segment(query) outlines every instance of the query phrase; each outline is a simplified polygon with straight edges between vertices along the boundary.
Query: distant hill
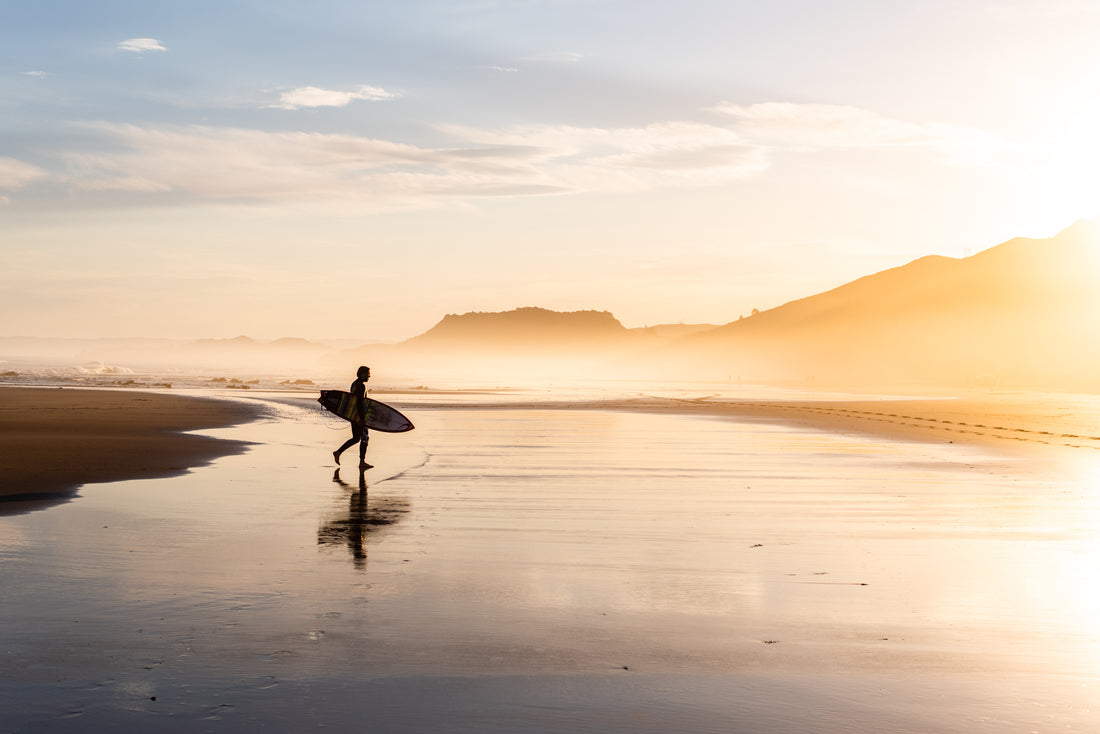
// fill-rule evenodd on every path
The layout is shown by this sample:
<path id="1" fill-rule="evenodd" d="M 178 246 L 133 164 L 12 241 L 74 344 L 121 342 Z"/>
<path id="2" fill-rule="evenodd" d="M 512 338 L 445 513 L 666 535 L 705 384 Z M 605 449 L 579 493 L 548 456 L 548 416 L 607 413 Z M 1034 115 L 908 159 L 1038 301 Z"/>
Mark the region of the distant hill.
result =
<path id="1" fill-rule="evenodd" d="M 662 325 L 628 330 L 610 312 L 593 310 L 560 312 L 538 307 L 525 307 L 503 312 L 474 312 L 447 315 L 426 332 L 400 343 L 367 345 L 342 351 L 327 358 L 324 363 L 332 368 L 346 371 L 361 363 L 379 367 L 379 372 L 394 371 L 450 375 L 474 372 L 481 378 L 536 375 L 557 379 L 572 377 L 635 377 L 650 371 L 648 363 L 655 348 L 697 331 L 713 329 L 715 325 Z"/>
<path id="2" fill-rule="evenodd" d="M 1080 222 L 1049 240 L 1015 239 L 966 258 L 925 257 L 904 266 L 870 275 L 824 293 L 795 301 L 686 339 L 680 344 L 693 363 L 729 375 L 744 375 L 752 379 L 823 379 L 833 381 L 915 381 L 943 383 L 981 382 L 1077 389 L 1100 387 L 1100 287 L 1100 229 L 1095 222 Z"/>
<path id="3" fill-rule="evenodd" d="M 609 312 L 592 310 L 569 312 L 558 312 L 536 307 L 526 307 L 504 312 L 472 312 L 460 315 L 449 314 L 425 333 L 403 342 L 401 346 L 419 349 L 438 349 L 470 351 L 505 351 L 510 353 L 556 351 L 620 342 L 628 336 L 628 330 Z"/>

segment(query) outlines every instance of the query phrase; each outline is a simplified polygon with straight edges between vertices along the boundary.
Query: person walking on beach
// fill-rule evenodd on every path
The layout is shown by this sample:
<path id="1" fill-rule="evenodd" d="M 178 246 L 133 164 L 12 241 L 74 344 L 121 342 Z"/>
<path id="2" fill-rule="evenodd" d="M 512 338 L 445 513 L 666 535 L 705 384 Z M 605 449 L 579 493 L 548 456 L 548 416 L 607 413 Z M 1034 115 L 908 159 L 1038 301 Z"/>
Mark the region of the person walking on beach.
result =
<path id="1" fill-rule="evenodd" d="M 365 384 L 370 378 L 370 369 L 366 366 L 360 366 L 357 371 L 357 377 L 351 384 L 350 393 L 359 398 L 359 414 L 357 420 L 351 420 L 352 436 L 340 448 L 333 452 L 334 459 L 339 466 L 340 462 L 340 455 L 357 442 L 359 443 L 360 463 L 358 468 L 362 471 L 373 467 L 364 460 L 369 440 L 368 430 L 365 424 L 367 402 Z"/>

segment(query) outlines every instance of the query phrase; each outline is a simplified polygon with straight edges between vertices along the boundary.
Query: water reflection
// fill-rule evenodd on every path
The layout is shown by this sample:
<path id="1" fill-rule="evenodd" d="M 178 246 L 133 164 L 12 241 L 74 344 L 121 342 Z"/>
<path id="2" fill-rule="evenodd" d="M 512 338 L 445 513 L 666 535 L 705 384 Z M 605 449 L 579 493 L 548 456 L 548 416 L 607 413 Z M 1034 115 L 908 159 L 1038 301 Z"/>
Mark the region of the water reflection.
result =
<path id="1" fill-rule="evenodd" d="M 352 492 L 346 509 L 337 516 L 323 523 L 318 531 L 318 542 L 319 546 L 346 545 L 356 568 L 365 571 L 367 560 L 366 540 L 369 534 L 380 528 L 397 523 L 408 510 L 409 504 L 407 500 L 391 496 L 376 495 L 371 503 L 364 471 L 359 471 L 357 488 L 343 480 L 338 467 L 333 474 L 332 481 Z"/>

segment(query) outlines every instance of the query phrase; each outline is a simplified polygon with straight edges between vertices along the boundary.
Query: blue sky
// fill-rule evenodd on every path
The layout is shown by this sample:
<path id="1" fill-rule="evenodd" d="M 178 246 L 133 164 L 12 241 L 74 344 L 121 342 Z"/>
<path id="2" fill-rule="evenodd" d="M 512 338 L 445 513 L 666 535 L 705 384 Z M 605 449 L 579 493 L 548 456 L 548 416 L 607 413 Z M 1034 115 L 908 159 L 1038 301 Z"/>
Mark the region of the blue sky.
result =
<path id="1" fill-rule="evenodd" d="M 55 336 L 226 336 L 399 339 L 424 331 L 445 313 L 526 306 L 609 309 L 629 326 L 680 321 L 722 323 L 930 253 L 961 256 L 1018 235 L 1047 236 L 1100 209 L 1100 149 L 1092 132 L 1100 126 L 1100 3 L 1074 0 L 891 3 L 560 0 L 441 2 L 223 2 L 33 2 L 0 6 L 0 246 L 7 266 L 0 275 L 1 332 Z"/>

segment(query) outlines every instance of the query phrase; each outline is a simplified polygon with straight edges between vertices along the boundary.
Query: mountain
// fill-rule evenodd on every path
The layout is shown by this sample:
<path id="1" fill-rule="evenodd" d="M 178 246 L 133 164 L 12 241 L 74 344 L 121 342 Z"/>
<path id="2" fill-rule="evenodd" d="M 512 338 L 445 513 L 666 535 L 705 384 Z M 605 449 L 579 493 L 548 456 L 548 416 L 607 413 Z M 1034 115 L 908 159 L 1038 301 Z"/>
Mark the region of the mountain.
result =
<path id="1" fill-rule="evenodd" d="M 403 342 L 401 346 L 418 350 L 426 349 L 469 352 L 504 351 L 510 354 L 552 352 L 605 346 L 620 342 L 628 336 L 628 330 L 609 312 L 592 310 L 569 312 L 558 312 L 536 307 L 527 307 L 505 312 L 472 312 L 460 315 L 449 314 L 425 333 Z"/>
<path id="2" fill-rule="evenodd" d="M 459 374 L 485 379 L 537 376 L 556 380 L 570 378 L 620 378 L 649 375 L 652 352 L 660 345 L 670 344 L 688 334 L 713 329 L 715 325 L 664 325 L 628 330 L 610 312 L 591 310 L 559 312 L 537 307 L 526 307 L 502 312 L 474 312 L 447 315 L 426 332 L 398 344 L 374 344 L 346 350 L 325 359 L 326 367 L 352 373 L 356 364 L 370 364 L 380 372 L 429 375 L 434 379 L 452 377 Z"/>
<path id="3" fill-rule="evenodd" d="M 340 353 L 332 362 L 347 371 L 359 363 L 381 365 L 383 370 L 437 372 L 447 375 L 472 374 L 488 377 L 530 374 L 558 377 L 709 379 L 772 382 L 804 381 L 841 386 L 980 385 L 1100 392 L 1100 225 L 1086 220 L 1049 239 L 1015 239 L 962 259 L 932 255 L 718 327 L 707 325 L 667 325 L 628 330 L 608 311 L 558 312 L 532 307 L 494 313 L 449 314 L 425 333 L 399 344 L 368 346 Z"/>
<path id="4" fill-rule="evenodd" d="M 1085 220 L 1048 240 L 1014 239 L 964 259 L 931 256 L 856 280 L 830 291 L 792 302 L 680 341 L 692 365 L 728 375 L 743 375 L 751 379 L 819 379 L 837 382 L 862 381 L 952 383 L 979 381 L 1062 389 L 1100 389 L 1100 375 L 1093 375 L 1100 360 L 1100 226 Z"/>

